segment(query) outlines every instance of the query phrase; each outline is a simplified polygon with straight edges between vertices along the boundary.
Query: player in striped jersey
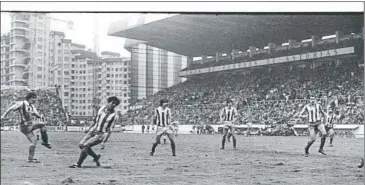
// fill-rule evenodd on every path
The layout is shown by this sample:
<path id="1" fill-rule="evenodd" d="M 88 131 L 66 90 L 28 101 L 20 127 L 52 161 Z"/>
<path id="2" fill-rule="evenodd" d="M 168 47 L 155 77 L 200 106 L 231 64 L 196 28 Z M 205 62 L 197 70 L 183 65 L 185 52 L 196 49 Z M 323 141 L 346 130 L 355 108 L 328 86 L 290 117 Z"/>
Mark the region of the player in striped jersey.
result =
<path id="1" fill-rule="evenodd" d="M 82 151 L 81 152 L 78 162 L 70 166 L 70 168 L 79 168 L 88 155 L 92 156 L 97 166 L 101 166 L 99 160 L 101 156 L 95 154 L 93 150 L 90 148 L 101 143 L 101 149 L 105 149 L 105 144 L 110 136 L 113 128 L 118 119 L 118 117 L 114 109 L 114 108 L 120 104 L 120 100 L 116 97 L 112 96 L 107 99 L 107 105 L 101 106 L 99 109 L 94 121 L 93 125 L 89 127 L 89 129 L 85 132 L 87 133 L 81 141 L 80 140 L 79 146 Z"/>
<path id="2" fill-rule="evenodd" d="M 39 114 L 34 105 L 36 101 L 37 96 L 35 93 L 31 92 L 26 96 L 24 101 L 21 101 L 17 102 L 13 105 L 7 110 L 5 112 L 1 119 L 2 120 L 5 118 L 10 111 L 15 111 L 18 113 L 20 120 L 20 131 L 27 137 L 30 142 L 28 162 L 34 163 L 38 163 L 40 162 L 36 159 L 34 157 L 35 150 L 37 142 L 37 138 L 35 136 L 33 131 L 37 129 L 40 129 L 41 134 L 41 138 L 43 142 L 42 145 L 50 149 L 51 149 L 51 145 L 48 142 L 48 138 L 47 131 L 45 126 L 45 122 L 34 122 L 36 118 L 38 118 L 44 120 L 44 116 Z"/>
<path id="3" fill-rule="evenodd" d="M 338 111 L 334 112 L 331 108 L 329 110 L 328 108 L 327 118 L 325 127 L 329 137 L 330 137 L 330 147 L 333 147 L 332 143 L 333 143 L 334 134 L 334 129 L 333 129 L 335 124 L 340 120 L 341 116 L 340 116 Z"/>
<path id="4" fill-rule="evenodd" d="M 167 107 L 168 103 L 169 102 L 165 99 L 161 99 L 159 107 L 155 109 L 153 118 L 152 123 L 152 128 L 154 124 L 155 126 L 156 124 L 156 134 L 155 141 L 154 141 L 150 155 L 153 156 L 155 152 L 155 149 L 160 142 L 162 136 L 165 135 L 169 138 L 171 146 L 173 156 L 176 156 L 175 149 L 175 144 L 174 139 L 173 128 L 171 122 L 171 112 L 170 108 Z"/>
<path id="5" fill-rule="evenodd" d="M 320 104 L 316 103 L 315 99 L 314 97 L 310 97 L 310 103 L 304 106 L 302 110 L 299 114 L 299 117 L 303 117 L 303 114 L 306 113 L 309 124 L 310 139 L 307 144 L 305 148 L 305 156 L 308 157 L 309 153 L 309 148 L 315 141 L 319 130 L 322 134 L 320 147 L 318 152 L 324 155 L 326 155 L 323 149 L 325 143 L 326 137 L 326 130 L 324 125 L 321 121 L 322 117 L 326 117 L 326 113 L 323 110 Z"/>
<path id="6" fill-rule="evenodd" d="M 229 98 L 226 102 L 226 104 L 227 106 L 221 110 L 220 117 L 220 121 L 223 125 L 223 132 L 222 145 L 221 149 L 224 149 L 225 147 L 225 142 L 229 129 L 232 135 L 233 145 L 233 147 L 236 149 L 235 127 L 234 123 L 235 124 L 237 116 L 238 115 L 237 112 L 236 108 L 232 106 L 233 104 L 232 100 L 230 99 Z"/>

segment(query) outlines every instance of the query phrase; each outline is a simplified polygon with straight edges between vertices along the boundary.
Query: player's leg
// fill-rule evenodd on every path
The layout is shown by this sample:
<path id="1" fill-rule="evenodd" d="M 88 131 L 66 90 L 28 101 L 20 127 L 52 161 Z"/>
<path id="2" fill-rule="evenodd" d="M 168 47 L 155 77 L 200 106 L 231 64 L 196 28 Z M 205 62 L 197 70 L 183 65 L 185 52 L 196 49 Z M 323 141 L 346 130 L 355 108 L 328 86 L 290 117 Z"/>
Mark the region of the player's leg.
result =
<path id="1" fill-rule="evenodd" d="M 176 156 L 176 146 L 174 140 L 174 135 L 172 131 L 168 133 L 167 134 L 168 139 L 169 138 L 171 146 L 172 152 L 172 156 Z"/>
<path id="2" fill-rule="evenodd" d="M 155 150 L 158 144 L 160 143 L 161 137 L 164 133 L 165 132 L 162 132 L 160 128 L 157 128 L 157 130 L 155 140 L 153 144 L 152 149 L 150 153 L 151 156 L 153 156 L 155 152 Z"/>
<path id="3" fill-rule="evenodd" d="M 221 149 L 224 149 L 225 147 L 225 142 L 228 131 L 228 128 L 224 127 L 223 128 L 223 132 L 222 145 Z"/>
<path id="4" fill-rule="evenodd" d="M 33 124 L 32 125 L 32 131 L 38 129 L 40 129 L 41 137 L 43 143 L 41 144 L 44 146 L 50 149 L 52 148 L 50 144 L 48 142 L 48 137 L 47 130 L 45 124 L 46 123 L 35 123 Z"/>
<path id="5" fill-rule="evenodd" d="M 227 137 L 227 141 L 230 142 L 230 138 L 232 137 L 232 133 L 230 132 L 228 132 Z"/>
<path id="6" fill-rule="evenodd" d="M 322 135 L 321 137 L 321 141 L 320 145 L 319 152 L 320 153 L 324 155 L 326 155 L 326 154 L 323 149 L 324 147 L 327 135 L 327 134 L 324 124 L 323 125 L 322 123 L 317 126 L 317 127 L 319 131 L 320 131 Z"/>
<path id="7" fill-rule="evenodd" d="M 96 162 L 97 166 L 100 166 L 99 160 L 101 156 L 102 155 L 97 155 L 92 149 L 92 147 L 97 145 L 101 143 L 104 137 L 104 134 L 97 134 L 84 143 L 83 151 L 84 150 L 85 150 L 87 154 L 93 157 L 93 161 Z"/>
<path id="8" fill-rule="evenodd" d="M 309 154 L 309 149 L 311 145 L 315 142 L 316 138 L 316 136 L 318 133 L 317 127 L 315 126 L 310 125 L 309 128 L 309 140 L 306 147 L 305 148 L 305 156 L 307 157 Z"/>
<path id="9" fill-rule="evenodd" d="M 29 151 L 28 162 L 36 163 L 40 162 L 38 160 L 34 158 L 35 150 L 37 143 L 36 137 L 35 136 L 33 132 L 34 131 L 27 131 L 29 132 L 22 131 L 25 136 L 26 136 L 30 143 Z"/>
<path id="10" fill-rule="evenodd" d="M 328 131 L 328 135 L 330 138 L 330 145 L 328 146 L 333 147 L 333 143 L 332 145 L 334 136 L 334 132 L 333 128 L 330 128 Z"/>
<path id="11" fill-rule="evenodd" d="M 85 159 L 86 159 L 88 155 L 86 150 L 82 150 L 84 149 L 84 145 L 89 139 L 93 137 L 93 133 L 91 132 L 90 132 L 86 134 L 81 140 L 79 144 L 79 149 L 80 147 L 81 151 L 78 161 L 78 162 L 70 166 L 70 168 L 82 167 L 81 166 L 81 165 Z"/>
<path id="12" fill-rule="evenodd" d="M 231 134 L 233 142 L 233 148 L 236 149 L 236 142 L 235 131 L 235 127 L 233 126 L 229 129 L 231 130 Z"/>

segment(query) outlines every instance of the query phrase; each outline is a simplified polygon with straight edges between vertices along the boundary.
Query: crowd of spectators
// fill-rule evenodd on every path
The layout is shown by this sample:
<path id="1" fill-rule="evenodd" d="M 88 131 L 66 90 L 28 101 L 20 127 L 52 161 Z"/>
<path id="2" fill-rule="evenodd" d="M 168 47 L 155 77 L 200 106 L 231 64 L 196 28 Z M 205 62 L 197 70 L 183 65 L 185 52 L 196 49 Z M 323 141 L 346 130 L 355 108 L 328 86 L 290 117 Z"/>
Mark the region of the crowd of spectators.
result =
<path id="1" fill-rule="evenodd" d="M 66 115 L 64 109 L 63 109 L 61 100 L 57 94 L 54 88 L 48 89 L 39 89 L 32 91 L 37 94 L 37 100 L 35 106 L 39 113 L 44 115 L 48 125 L 53 126 L 57 126 L 64 123 L 66 120 Z M 3 114 L 6 110 L 11 105 L 17 101 L 21 101 L 25 100 L 25 97 L 30 91 L 26 89 L 19 90 L 13 89 L 2 89 L 1 92 L 1 114 Z M 7 119 L 1 122 L 2 126 L 12 126 L 17 125 L 19 121 L 18 114 L 15 112 L 10 112 Z"/>
<path id="2" fill-rule="evenodd" d="M 170 107 L 172 108 L 174 120 L 178 120 L 182 124 L 217 124 L 219 119 L 219 110 L 224 107 L 224 101 L 228 98 L 233 99 L 240 114 L 241 125 L 250 122 L 257 124 L 287 123 L 294 120 L 293 119 L 308 101 L 310 96 L 315 96 L 324 107 L 332 103 L 336 105 L 338 110 L 343 117 L 342 124 L 362 124 L 364 120 L 364 115 L 362 110 L 363 102 L 363 68 L 359 66 L 358 61 L 352 61 L 348 60 L 338 65 L 334 63 L 323 63 L 323 65 L 315 68 L 307 67 L 294 67 L 290 69 L 289 65 L 279 66 L 263 69 L 255 69 L 250 72 L 245 74 L 237 73 L 205 75 L 199 78 L 189 80 L 185 82 L 171 87 L 136 103 L 143 108 L 136 110 L 130 110 L 128 115 L 131 119 L 132 124 L 140 124 L 145 123 L 149 124 L 154 108 L 158 105 L 158 101 L 162 98 L 166 98 L 170 100 Z M 299 122 L 296 124 L 302 124 L 305 122 Z"/>

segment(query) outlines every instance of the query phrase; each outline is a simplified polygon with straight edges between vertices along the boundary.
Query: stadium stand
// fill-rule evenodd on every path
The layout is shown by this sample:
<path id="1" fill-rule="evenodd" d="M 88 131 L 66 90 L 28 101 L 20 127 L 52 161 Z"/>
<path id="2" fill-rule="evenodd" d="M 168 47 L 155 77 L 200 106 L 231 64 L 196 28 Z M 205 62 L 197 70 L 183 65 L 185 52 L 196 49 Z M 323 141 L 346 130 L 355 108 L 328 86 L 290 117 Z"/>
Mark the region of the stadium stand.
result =
<path id="1" fill-rule="evenodd" d="M 259 68 L 253 69 L 247 74 L 238 73 L 212 74 L 207 74 L 192 78 L 183 83 L 171 87 L 145 99 L 136 102 L 133 106 L 141 108 L 134 110 L 130 110 L 128 114 L 129 119 L 132 124 L 149 124 L 152 111 L 157 104 L 160 98 L 169 98 L 175 121 L 176 119 L 182 124 L 217 124 L 219 117 L 219 109 L 224 106 L 224 101 L 227 97 L 234 99 L 241 116 L 242 123 L 252 122 L 256 124 L 271 124 L 280 123 L 285 124 L 291 121 L 301 124 L 305 123 L 292 119 L 307 102 L 310 96 L 315 96 L 326 107 L 332 103 L 343 116 L 342 124 L 361 124 L 365 121 L 362 109 L 363 103 L 363 68 L 358 64 L 363 64 L 363 55 L 356 59 L 352 58 L 347 59 L 341 64 L 329 62 L 315 68 L 308 67 L 297 67 L 290 69 L 289 65 L 281 65 L 268 68 Z M 270 55 L 263 52 L 251 58 L 245 54 L 235 60 L 228 59 L 217 62 L 209 62 L 202 64 L 195 64 L 183 70 L 201 68 L 237 62 L 258 60 L 270 57 L 275 57 L 352 46 L 363 50 L 363 41 L 360 34 L 352 34 L 341 37 L 341 42 L 337 43 L 332 39 L 319 41 L 315 48 L 305 43 L 300 43 L 299 47 L 289 50 L 284 46 L 277 47 L 275 52 Z"/>

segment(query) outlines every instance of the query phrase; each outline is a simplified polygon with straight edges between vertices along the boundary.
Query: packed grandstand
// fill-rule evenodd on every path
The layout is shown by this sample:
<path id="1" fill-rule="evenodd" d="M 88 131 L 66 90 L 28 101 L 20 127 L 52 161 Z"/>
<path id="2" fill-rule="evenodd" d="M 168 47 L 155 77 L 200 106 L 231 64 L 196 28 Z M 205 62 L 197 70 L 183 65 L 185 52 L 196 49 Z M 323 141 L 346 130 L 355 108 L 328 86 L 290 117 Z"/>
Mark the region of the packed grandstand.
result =
<path id="1" fill-rule="evenodd" d="M 364 74 L 363 65 L 363 41 L 360 34 L 353 34 L 341 37 L 338 44 L 334 38 L 320 41 L 314 48 L 306 42 L 299 43 L 290 50 L 285 46 L 281 46 L 274 52 L 269 55 L 267 51 L 251 58 L 244 54 L 233 60 L 229 59 L 217 62 L 211 61 L 204 64 L 197 62 L 182 71 L 184 71 L 235 63 L 239 63 L 262 59 L 333 49 L 353 46 L 359 55 L 345 58 L 339 64 L 333 58 L 323 62 L 319 65 L 312 67 L 310 62 L 293 67 L 290 63 L 258 68 L 253 68 L 244 72 L 210 73 L 189 78 L 186 82 L 176 85 L 137 102 L 131 106 L 136 108 L 128 112 L 129 121 L 133 124 L 149 124 L 153 108 L 157 106 L 160 99 L 165 98 L 169 99 L 175 120 L 183 124 L 203 125 L 210 124 L 218 124 L 219 116 L 219 111 L 224 105 L 226 98 L 233 99 L 240 114 L 241 125 L 250 122 L 256 124 L 287 124 L 291 122 L 297 124 L 306 124 L 301 120 L 295 120 L 294 118 L 308 101 L 310 96 L 314 96 L 321 102 L 324 107 L 333 106 L 342 115 L 341 124 L 363 124 L 364 119 L 363 108 L 363 78 Z"/>

